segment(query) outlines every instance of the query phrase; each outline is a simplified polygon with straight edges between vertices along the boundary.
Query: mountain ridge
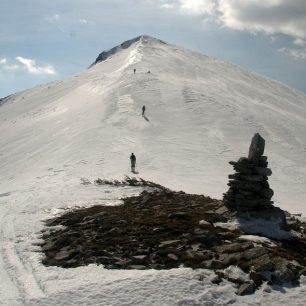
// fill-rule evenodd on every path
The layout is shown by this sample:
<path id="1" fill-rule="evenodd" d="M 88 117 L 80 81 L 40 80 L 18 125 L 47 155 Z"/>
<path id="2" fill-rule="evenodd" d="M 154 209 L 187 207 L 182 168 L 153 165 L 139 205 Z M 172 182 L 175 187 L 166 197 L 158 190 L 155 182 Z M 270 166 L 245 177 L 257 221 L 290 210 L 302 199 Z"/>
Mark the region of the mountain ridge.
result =
<path id="1" fill-rule="evenodd" d="M 299 93 L 306 95 L 305 93 L 282 82 L 271 78 L 256 72 L 243 66 L 219 59 L 214 57 L 208 56 L 201 52 L 178 46 L 175 44 L 169 43 L 162 40 L 146 34 L 142 34 L 134 38 L 129 39 L 107 50 L 102 51 L 97 57 L 96 60 L 88 67 L 90 68 L 99 63 L 105 61 L 110 57 L 121 51 L 121 50 L 130 48 L 134 44 L 138 42 L 144 41 L 148 41 L 154 44 L 155 43 L 163 44 L 175 49 L 181 49 L 202 57 L 208 58 L 214 61 L 221 63 L 234 69 L 240 69 L 248 73 L 250 73 L 271 82 L 272 81 L 282 86 L 286 87 L 290 90 Z"/>

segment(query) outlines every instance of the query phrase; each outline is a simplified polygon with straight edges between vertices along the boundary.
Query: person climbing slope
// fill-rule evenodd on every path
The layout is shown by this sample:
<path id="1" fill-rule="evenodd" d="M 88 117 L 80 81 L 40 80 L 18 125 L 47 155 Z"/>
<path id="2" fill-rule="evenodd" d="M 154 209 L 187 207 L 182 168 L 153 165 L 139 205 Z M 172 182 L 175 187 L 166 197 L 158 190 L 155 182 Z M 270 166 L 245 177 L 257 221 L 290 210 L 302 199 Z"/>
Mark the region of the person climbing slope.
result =
<path id="1" fill-rule="evenodd" d="M 130 157 L 131 165 L 131 170 L 134 174 L 135 172 L 136 161 L 136 157 L 133 152 Z"/>
<path id="2" fill-rule="evenodd" d="M 142 116 L 146 115 L 145 114 L 145 110 L 146 110 L 145 104 L 142 108 Z"/>

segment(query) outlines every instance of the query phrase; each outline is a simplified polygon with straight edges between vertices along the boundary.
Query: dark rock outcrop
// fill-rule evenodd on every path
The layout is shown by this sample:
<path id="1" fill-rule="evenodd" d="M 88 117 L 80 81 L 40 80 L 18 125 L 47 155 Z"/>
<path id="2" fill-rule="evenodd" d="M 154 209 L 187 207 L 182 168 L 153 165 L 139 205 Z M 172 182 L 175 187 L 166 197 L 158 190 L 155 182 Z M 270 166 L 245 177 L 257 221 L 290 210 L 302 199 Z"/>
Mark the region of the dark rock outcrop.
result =
<path id="1" fill-rule="evenodd" d="M 212 281 L 219 283 L 224 278 L 234 283 L 240 295 L 249 294 L 261 285 L 263 281 L 268 281 L 272 284 L 281 284 L 286 282 L 297 283 L 300 276 L 306 273 L 306 242 L 304 238 L 270 244 L 241 240 L 242 231 L 218 227 L 213 223 L 232 218 L 228 211 L 221 201 L 202 196 L 170 191 L 166 188 L 158 188 L 156 184 L 141 181 L 141 187 L 151 185 L 151 191 L 145 190 L 138 196 L 123 199 L 124 204 L 117 206 L 96 206 L 88 208 L 82 208 L 68 212 L 59 217 L 45 221 L 48 226 L 42 237 L 44 241 L 41 245 L 42 251 L 45 255 L 43 263 L 48 266 L 59 266 L 65 268 L 71 268 L 94 263 L 103 265 L 108 269 L 169 269 L 183 266 L 193 268 L 205 268 L 214 270 L 218 278 Z M 249 277 L 238 279 L 234 275 L 224 274 L 223 270 L 231 266 L 235 266 L 242 270 Z M 303 233 L 306 227 L 304 223 L 300 222 L 299 233 Z M 60 228 L 51 228 L 62 224 Z"/>
<path id="2" fill-rule="evenodd" d="M 0 107 L 10 100 L 10 98 L 14 95 L 10 95 L 3 98 L 0 98 Z"/>

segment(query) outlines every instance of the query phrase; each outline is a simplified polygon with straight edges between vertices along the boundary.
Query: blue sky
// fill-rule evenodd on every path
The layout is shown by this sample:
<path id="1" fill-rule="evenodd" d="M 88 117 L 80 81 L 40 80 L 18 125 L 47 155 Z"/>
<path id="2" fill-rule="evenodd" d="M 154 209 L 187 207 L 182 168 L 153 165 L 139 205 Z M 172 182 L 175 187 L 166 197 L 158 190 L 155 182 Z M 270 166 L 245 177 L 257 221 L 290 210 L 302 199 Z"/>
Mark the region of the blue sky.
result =
<path id="1" fill-rule="evenodd" d="M 147 0 L 0 0 L 0 97 L 50 81 L 84 70 L 93 62 L 99 53 L 137 36 L 145 34 L 239 65 L 303 91 L 306 92 L 306 0 Z"/>

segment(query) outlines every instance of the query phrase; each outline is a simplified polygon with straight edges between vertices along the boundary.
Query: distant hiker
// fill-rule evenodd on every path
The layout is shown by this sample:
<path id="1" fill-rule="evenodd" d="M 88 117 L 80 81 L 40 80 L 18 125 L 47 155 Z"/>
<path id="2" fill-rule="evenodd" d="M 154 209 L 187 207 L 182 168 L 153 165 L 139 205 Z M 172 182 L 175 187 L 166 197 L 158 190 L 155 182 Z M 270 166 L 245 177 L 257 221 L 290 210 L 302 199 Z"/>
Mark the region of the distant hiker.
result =
<path id="1" fill-rule="evenodd" d="M 142 108 L 142 116 L 146 115 L 145 114 L 145 110 L 146 110 L 145 104 Z"/>
<path id="2" fill-rule="evenodd" d="M 136 72 L 136 68 L 134 68 L 134 75 Z"/>
<path id="3" fill-rule="evenodd" d="M 136 161 L 136 157 L 133 152 L 130 157 L 131 165 L 131 170 L 134 174 L 135 171 Z"/>
<path id="4" fill-rule="evenodd" d="M 150 74 L 151 73 L 149 69 L 147 73 Z"/>

